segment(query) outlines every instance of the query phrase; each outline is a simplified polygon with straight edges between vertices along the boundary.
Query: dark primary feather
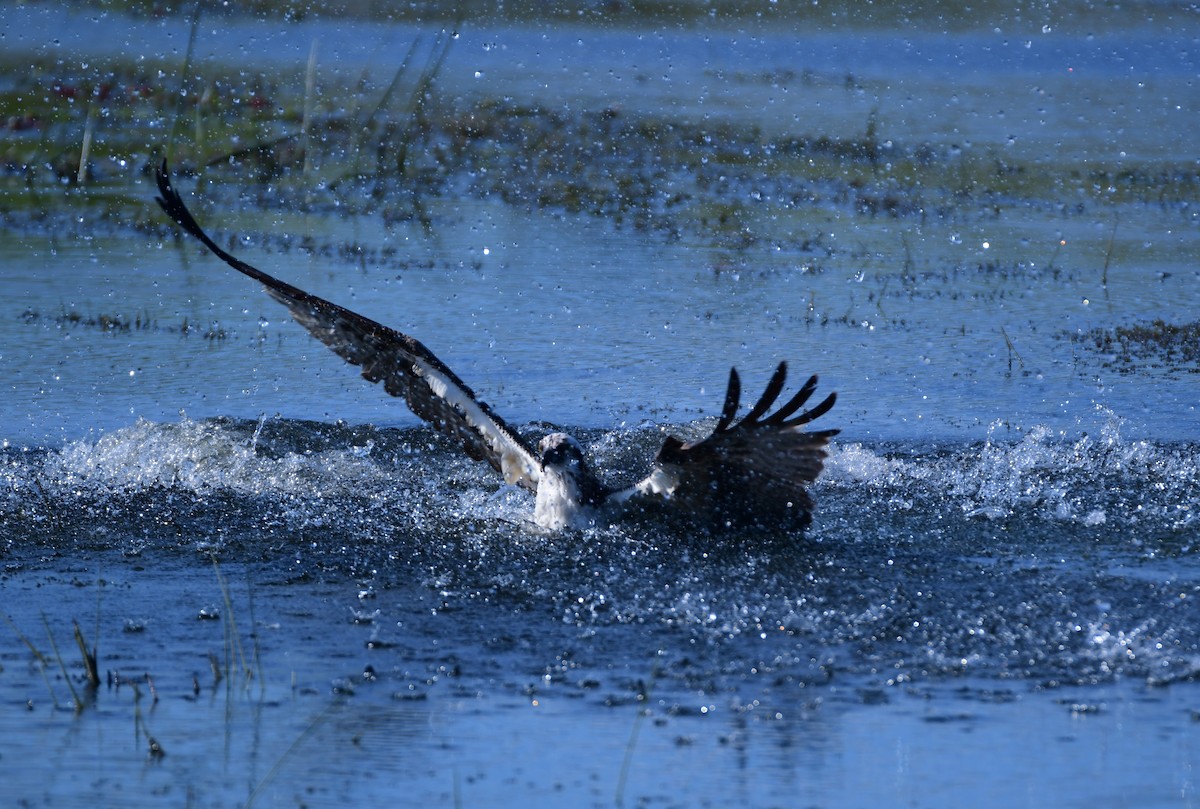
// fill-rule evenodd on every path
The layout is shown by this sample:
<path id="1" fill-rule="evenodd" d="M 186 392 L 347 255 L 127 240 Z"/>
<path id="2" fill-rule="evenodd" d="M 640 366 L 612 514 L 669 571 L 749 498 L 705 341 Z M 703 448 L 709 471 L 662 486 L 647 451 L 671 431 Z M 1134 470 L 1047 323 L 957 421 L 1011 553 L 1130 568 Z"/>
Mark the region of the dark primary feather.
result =
<path id="1" fill-rule="evenodd" d="M 817 405 L 794 419 L 787 420 L 795 411 L 805 404 L 815 390 L 818 379 L 815 375 L 810 377 L 799 393 L 791 400 L 767 419 L 766 424 L 782 427 L 795 427 L 808 423 L 825 414 L 832 408 L 836 401 L 836 393 L 832 393 Z"/>
<path id="2" fill-rule="evenodd" d="M 737 424 L 733 424 L 740 401 L 740 380 L 736 369 L 731 369 L 729 382 L 721 417 L 709 438 L 686 446 L 695 447 L 720 435 L 743 431 L 767 428 L 785 432 L 812 421 L 828 412 L 836 402 L 836 393 L 832 393 L 815 406 L 795 417 L 791 418 L 811 397 L 817 388 L 818 379 L 816 375 L 810 376 L 796 394 L 769 416 L 762 418 L 778 398 L 786 381 L 787 363 L 780 362 L 758 401 Z M 798 435 L 823 435 L 830 437 L 837 434 L 839 430 L 828 430 L 821 433 L 803 434 Z"/>
<path id="3" fill-rule="evenodd" d="M 197 223 L 170 182 L 166 160 L 155 173 L 160 194 L 157 200 L 166 214 L 230 266 L 264 285 L 269 295 L 287 307 L 294 318 L 314 336 L 347 361 L 361 367 L 363 377 L 372 382 L 382 382 L 387 393 L 404 398 L 413 412 L 442 432 L 456 438 L 470 457 L 487 462 L 511 481 L 537 491 L 537 453 L 442 362 L 418 340 L 277 279 L 240 260 L 219 247 Z M 433 388 L 444 382 L 448 390 L 440 393 Z M 471 404 L 478 409 L 478 418 L 472 420 Z"/>
<path id="4" fill-rule="evenodd" d="M 731 368 L 725 401 L 722 409 L 722 413 L 714 432 L 721 432 L 728 428 L 736 416 L 740 400 L 740 379 L 735 367 Z"/>
<path id="5" fill-rule="evenodd" d="M 742 423 L 752 423 L 758 420 L 772 405 L 782 391 L 786 378 L 786 367 L 785 363 L 780 363 L 768 383 L 759 401 L 745 417 Z"/>

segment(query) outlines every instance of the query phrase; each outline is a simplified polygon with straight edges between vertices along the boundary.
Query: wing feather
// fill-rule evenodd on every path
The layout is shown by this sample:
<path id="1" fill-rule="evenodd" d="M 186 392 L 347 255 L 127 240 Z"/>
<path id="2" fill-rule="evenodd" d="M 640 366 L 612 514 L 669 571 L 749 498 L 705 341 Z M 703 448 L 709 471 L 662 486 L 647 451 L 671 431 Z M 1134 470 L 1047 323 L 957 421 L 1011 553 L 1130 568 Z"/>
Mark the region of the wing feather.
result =
<path id="1" fill-rule="evenodd" d="M 167 215 L 231 267 L 263 284 L 270 296 L 287 307 L 297 322 L 349 363 L 359 366 L 365 380 L 382 383 L 385 392 L 404 399 L 415 414 L 460 443 L 464 451 L 475 460 L 485 460 L 509 481 L 535 492 L 541 469 L 536 452 L 435 355 L 418 340 L 277 279 L 229 254 L 214 242 L 197 223 L 170 182 L 166 160 L 155 172 L 160 196 L 156 199 Z"/>
<path id="2" fill-rule="evenodd" d="M 735 367 L 731 368 L 724 405 L 716 430 L 721 431 L 727 428 L 735 419 L 740 399 L 740 379 Z"/>
<path id="3" fill-rule="evenodd" d="M 737 517 L 748 516 L 759 524 L 792 515 L 806 522 L 813 504 L 806 487 L 817 479 L 823 469 L 828 441 L 840 431 L 832 429 L 806 433 L 799 428 L 831 410 L 837 398 L 834 392 L 813 407 L 796 415 L 816 391 L 818 378 L 812 375 L 798 392 L 772 414 L 766 415 L 782 391 L 786 380 L 786 363 L 779 364 L 757 404 L 739 421 L 734 422 L 740 398 L 736 372 L 731 372 L 731 380 L 721 417 L 710 436 L 690 444 L 668 436 L 656 458 L 656 465 L 648 477 L 616 496 L 619 500 L 638 495 L 653 495 L 682 501 L 699 510 Z"/>
<path id="4" fill-rule="evenodd" d="M 782 391 L 786 378 L 786 363 L 781 362 L 777 367 L 759 400 L 745 418 L 744 422 L 755 422 L 765 413 L 766 413 Z"/>
<path id="5" fill-rule="evenodd" d="M 786 424 L 786 420 L 797 410 L 804 405 L 815 391 L 818 379 L 814 374 L 806 382 L 798 392 L 785 404 L 779 408 L 766 421 L 773 426 L 782 426 Z"/>

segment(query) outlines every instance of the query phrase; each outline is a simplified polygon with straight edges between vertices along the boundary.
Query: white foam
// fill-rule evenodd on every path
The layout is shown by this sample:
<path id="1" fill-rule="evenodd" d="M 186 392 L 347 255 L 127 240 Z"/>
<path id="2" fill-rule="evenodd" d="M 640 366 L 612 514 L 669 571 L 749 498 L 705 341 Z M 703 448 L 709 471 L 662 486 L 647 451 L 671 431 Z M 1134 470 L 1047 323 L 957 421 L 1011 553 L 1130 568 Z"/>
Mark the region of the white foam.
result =
<path id="1" fill-rule="evenodd" d="M 1085 434 L 1070 438 L 1044 427 L 1034 427 L 1013 440 L 1005 440 L 1000 425 L 993 425 L 984 444 L 962 445 L 916 452 L 897 452 L 851 443 L 835 444 L 826 465 L 826 473 L 818 485 L 838 491 L 865 491 L 887 494 L 890 503 L 927 508 L 952 508 L 969 518 L 1004 519 L 1020 514 L 1096 527 L 1122 522 L 1159 523 L 1167 529 L 1179 529 L 1194 523 L 1200 510 L 1200 449 L 1193 445 L 1166 445 L 1122 439 L 1119 421 L 1111 420 L 1097 437 Z"/>
<path id="2" fill-rule="evenodd" d="M 151 487 L 180 487 L 197 491 L 226 490 L 242 494 L 314 491 L 349 490 L 366 481 L 380 479 L 386 472 L 373 463 L 361 446 L 310 453 L 287 452 L 276 458 L 256 450 L 257 432 L 250 438 L 220 422 L 196 421 L 184 417 L 178 424 L 160 424 L 144 420 L 91 441 L 81 440 L 68 443 L 60 452 L 47 458 L 45 475 L 63 487 L 98 487 L 115 490 L 141 489 Z"/>

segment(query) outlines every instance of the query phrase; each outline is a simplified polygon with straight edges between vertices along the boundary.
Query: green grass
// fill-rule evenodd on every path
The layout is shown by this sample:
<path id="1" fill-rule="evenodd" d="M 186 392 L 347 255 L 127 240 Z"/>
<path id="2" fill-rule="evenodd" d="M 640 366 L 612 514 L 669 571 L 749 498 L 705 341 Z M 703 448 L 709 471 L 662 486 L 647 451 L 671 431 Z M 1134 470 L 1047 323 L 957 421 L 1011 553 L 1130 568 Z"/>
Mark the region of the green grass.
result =
<path id="1" fill-rule="evenodd" d="M 12 68 L 0 98 L 0 121 L 12 131 L 0 144 L 0 226 L 29 227 L 67 210 L 99 225 L 168 232 L 150 199 L 149 174 L 167 154 L 177 172 L 202 178 L 206 197 L 226 202 L 233 196 L 254 196 L 268 205 L 322 209 L 348 215 L 369 211 L 400 219 L 424 218 L 423 198 L 466 193 L 501 197 L 513 204 L 599 216 L 662 234 L 712 234 L 714 243 L 732 247 L 752 245 L 756 219 L 807 206 L 834 206 L 862 217 L 917 218 L 947 214 L 996 215 L 1015 205 L 1052 205 L 1063 199 L 1094 211 L 1124 204 L 1179 206 L 1200 197 L 1200 166 L 1191 158 L 1150 158 L 1109 163 L 1095 160 L 1025 161 L 983 147 L 958 153 L 936 143 L 905 143 L 889 137 L 886 118 L 867 113 L 859 135 L 833 135 L 816 129 L 769 136 L 751 124 L 695 121 L 601 109 L 555 108 L 487 98 L 444 99 L 438 94 L 437 73 L 453 40 L 444 36 L 399 58 L 389 87 L 345 86 L 322 76 L 316 60 L 281 75 L 210 64 L 97 61 L 84 68 L 48 61 Z M 723 189 L 722 177 L 795 193 L 769 195 L 766 203 Z"/>

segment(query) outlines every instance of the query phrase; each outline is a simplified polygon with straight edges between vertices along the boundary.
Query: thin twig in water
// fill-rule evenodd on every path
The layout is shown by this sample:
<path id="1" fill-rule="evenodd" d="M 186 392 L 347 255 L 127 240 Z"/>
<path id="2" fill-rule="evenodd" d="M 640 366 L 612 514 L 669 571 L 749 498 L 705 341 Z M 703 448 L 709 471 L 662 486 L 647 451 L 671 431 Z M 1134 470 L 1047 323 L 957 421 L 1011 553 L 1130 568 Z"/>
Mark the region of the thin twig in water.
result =
<path id="1" fill-rule="evenodd" d="M 235 654 L 244 677 L 248 679 L 252 676 L 253 672 L 246 662 L 244 651 L 237 630 L 236 619 L 233 612 L 232 601 L 227 584 L 222 574 L 217 560 L 214 555 L 213 560 L 214 568 L 222 595 L 226 618 L 223 624 L 225 630 L 226 674 L 231 676 Z"/>
<path id="2" fill-rule="evenodd" d="M 54 656 L 72 695 L 76 712 L 82 711 L 83 704 L 75 688 L 64 662 L 58 649 L 49 625 L 48 620 L 44 612 L 41 615 Z"/>
<path id="3" fill-rule="evenodd" d="M 277 775 L 285 763 L 306 738 L 313 733 L 328 716 L 336 709 L 342 707 L 345 701 L 344 697 L 334 701 L 310 722 L 275 763 L 270 770 L 255 787 L 243 805 L 243 809 L 250 809 L 257 798 L 268 785 Z"/>
<path id="4" fill-rule="evenodd" d="M 47 671 L 49 661 L 45 654 L 35 647 L 31 640 L 23 634 L 8 615 L 4 615 L 4 620 L 21 641 L 22 641 L 38 661 L 40 670 L 53 704 L 56 709 L 60 706 L 51 685 Z"/>
<path id="5" fill-rule="evenodd" d="M 617 807 L 623 807 L 627 780 L 641 725 L 649 709 L 650 694 L 657 677 L 657 665 L 652 671 L 649 683 L 645 685 L 639 694 L 639 706 L 625 751 L 618 778 L 614 800 Z"/>
<path id="6" fill-rule="evenodd" d="M 94 688 L 98 687 L 100 683 L 97 661 L 97 649 L 95 645 L 89 650 L 85 639 L 77 621 L 73 621 L 74 637 L 82 655 L 86 674 L 89 684 Z"/>
<path id="7" fill-rule="evenodd" d="M 404 176 L 408 149 L 420 126 L 424 122 L 426 113 L 425 102 L 433 83 L 440 71 L 449 52 L 451 44 L 458 37 L 455 32 L 447 33 L 443 30 L 437 36 L 430 56 L 409 100 L 405 113 L 408 122 L 399 145 L 399 152 L 397 158 L 397 166 L 400 176 Z"/>
<path id="8" fill-rule="evenodd" d="M 329 183 L 330 188 L 335 188 L 348 177 L 358 178 L 362 176 L 361 157 L 366 148 L 367 138 L 376 125 L 377 119 L 390 104 L 391 99 L 406 72 L 411 61 L 422 40 L 419 34 L 414 39 L 402 60 L 388 87 L 383 92 L 373 110 L 355 128 L 357 133 L 356 142 L 352 151 L 354 158 L 349 170 Z"/>
<path id="9" fill-rule="evenodd" d="M 253 645 L 253 655 L 254 667 L 257 672 L 260 689 L 260 694 L 265 694 L 266 683 L 259 641 L 258 626 L 255 616 L 253 591 L 249 577 L 249 572 L 247 572 L 247 589 L 248 613 L 251 629 L 251 638 Z"/>
<path id="10" fill-rule="evenodd" d="M 1012 376 L 1012 371 L 1013 357 L 1015 356 L 1021 369 L 1024 370 L 1024 365 L 1023 360 L 1012 342 L 1003 326 L 1001 326 L 1000 330 L 1006 344 L 1008 351 L 1008 376 Z"/>
<path id="11" fill-rule="evenodd" d="M 1056 259 L 1061 249 L 1066 243 L 1066 239 L 1060 239 L 1055 243 L 1055 247 L 1047 266 L 1047 270 L 1053 270 Z"/>
<path id="12" fill-rule="evenodd" d="M 214 690 L 224 677 L 224 673 L 220 661 L 214 653 L 210 651 L 207 655 L 214 680 Z"/>
<path id="13" fill-rule="evenodd" d="M 89 102 L 81 148 L 80 157 L 77 173 L 76 180 L 79 185 L 83 185 L 87 178 L 87 167 L 90 156 L 90 152 L 96 116 L 96 104 L 93 97 Z"/>
<path id="14" fill-rule="evenodd" d="M 201 3 L 197 2 L 192 16 L 187 47 L 182 68 L 180 72 L 180 86 L 175 98 L 175 107 L 171 130 L 168 137 L 165 156 L 168 161 L 174 162 L 173 150 L 181 121 L 180 107 L 188 89 L 188 75 L 190 71 L 198 31 L 201 8 Z"/>
<path id="15" fill-rule="evenodd" d="M 1108 271 L 1111 259 L 1118 223 L 1118 219 L 1114 215 L 1114 220 L 1106 250 L 1105 258 L 1102 275 L 1102 285 L 1107 291 L 1108 283 Z"/>
<path id="16" fill-rule="evenodd" d="M 913 259 L 911 248 L 906 233 L 901 232 L 901 236 L 902 244 L 905 255 L 903 270 L 905 280 L 912 279 L 915 275 L 915 263 Z"/>
<path id="17" fill-rule="evenodd" d="M 312 161 L 309 145 L 309 130 L 312 118 L 312 110 L 315 91 L 316 67 L 316 59 L 318 48 L 318 41 L 315 37 L 312 42 L 306 72 L 305 93 L 300 133 L 301 146 L 303 157 L 302 176 L 307 178 L 311 172 Z"/>

